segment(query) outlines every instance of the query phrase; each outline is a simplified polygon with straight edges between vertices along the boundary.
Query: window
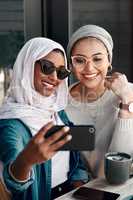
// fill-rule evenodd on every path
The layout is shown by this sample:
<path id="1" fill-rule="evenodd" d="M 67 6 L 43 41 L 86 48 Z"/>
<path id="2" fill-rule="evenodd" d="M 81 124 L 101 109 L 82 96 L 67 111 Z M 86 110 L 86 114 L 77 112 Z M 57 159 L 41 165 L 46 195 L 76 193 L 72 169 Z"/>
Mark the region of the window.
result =
<path id="1" fill-rule="evenodd" d="M 24 42 L 24 26 L 23 7 L 23 0 L 0 0 L 0 71 L 1 69 L 0 78 L 0 102 L 3 96 L 3 69 L 5 77 L 4 75 L 5 80 L 4 85 L 4 89 L 6 90 L 9 84 L 10 79 L 9 75 L 10 73 L 9 72 L 12 67 L 15 60 L 17 54 Z"/>

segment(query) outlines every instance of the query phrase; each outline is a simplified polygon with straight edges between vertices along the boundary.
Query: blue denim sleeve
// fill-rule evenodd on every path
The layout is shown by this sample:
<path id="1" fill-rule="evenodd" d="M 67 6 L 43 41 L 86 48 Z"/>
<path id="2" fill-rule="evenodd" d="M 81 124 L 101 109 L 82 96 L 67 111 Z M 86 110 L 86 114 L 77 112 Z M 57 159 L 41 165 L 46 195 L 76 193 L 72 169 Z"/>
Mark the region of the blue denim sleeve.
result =
<path id="1" fill-rule="evenodd" d="M 8 190 L 14 192 L 20 192 L 26 190 L 33 182 L 35 178 L 34 171 L 33 169 L 30 177 L 30 178 L 26 181 L 22 183 L 16 181 L 10 176 L 9 171 L 9 164 L 8 164 L 4 166 L 3 175 L 5 184 L 6 184 Z"/>
<path id="2" fill-rule="evenodd" d="M 9 173 L 8 167 L 10 163 L 14 160 L 15 160 L 19 153 L 23 150 L 25 146 L 28 142 L 30 138 L 30 136 L 28 132 L 22 124 L 17 120 L 0 120 L 0 159 L 3 163 L 4 167 L 3 172 L 3 178 L 7 188 L 11 192 L 18 191 L 16 192 L 22 191 L 28 188 L 31 183 L 32 185 L 34 178 L 34 173 L 32 173 L 31 177 L 28 181 L 24 183 L 20 183 L 13 180 Z"/>
<path id="3" fill-rule="evenodd" d="M 86 183 L 90 180 L 88 175 L 87 171 L 86 171 L 82 169 L 79 169 L 79 167 L 71 177 L 71 182 L 74 181 L 79 181 L 79 180 L 84 182 L 85 183 Z"/>
<path id="4" fill-rule="evenodd" d="M 80 152 L 71 152 L 70 161 L 70 170 L 69 175 L 71 182 L 74 181 L 78 181 L 80 180 L 86 183 L 87 182 L 91 179 L 89 174 L 87 170 L 84 162 L 81 156 Z"/>

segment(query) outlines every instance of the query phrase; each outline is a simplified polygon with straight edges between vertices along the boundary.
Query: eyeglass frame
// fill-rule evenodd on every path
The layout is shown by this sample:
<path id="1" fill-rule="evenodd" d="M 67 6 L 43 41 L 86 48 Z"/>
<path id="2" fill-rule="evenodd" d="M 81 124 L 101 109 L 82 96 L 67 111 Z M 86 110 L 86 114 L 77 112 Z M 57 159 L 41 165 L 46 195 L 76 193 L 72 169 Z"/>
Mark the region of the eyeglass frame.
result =
<path id="1" fill-rule="evenodd" d="M 90 58 L 98 55 L 99 54 L 92 56 L 88 58 L 82 55 L 79 55 L 71 56 L 71 64 L 74 65 L 72 66 L 76 68 L 76 67 L 73 63 L 73 58 L 78 57 L 80 57 L 84 59 L 85 61 L 85 63 L 83 69 L 86 65 L 87 67 L 88 62 Z M 108 57 L 108 61 L 109 59 L 109 54 L 108 53 L 102 54 L 104 53 L 100 54 L 101 55 L 107 55 Z M 96 66 L 95 66 L 97 68 L 101 68 Z M 79 65 L 80 65 L 80 64 L 79 63 Z"/>

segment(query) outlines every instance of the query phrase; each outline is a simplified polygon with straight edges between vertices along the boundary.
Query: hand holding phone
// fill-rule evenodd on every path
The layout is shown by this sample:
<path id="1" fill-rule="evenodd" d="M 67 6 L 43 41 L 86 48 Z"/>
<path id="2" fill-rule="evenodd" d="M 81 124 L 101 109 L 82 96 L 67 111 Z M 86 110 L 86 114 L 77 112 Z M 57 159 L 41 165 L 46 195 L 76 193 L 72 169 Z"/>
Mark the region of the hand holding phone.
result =
<path id="1" fill-rule="evenodd" d="M 94 150 L 95 146 L 95 129 L 93 125 L 74 125 L 70 127 L 69 134 L 72 135 L 72 140 L 71 140 L 59 149 L 60 150 L 78 150 L 80 151 L 87 150 L 91 151 Z M 64 125 L 62 126 L 55 126 L 50 129 L 45 136 L 47 138 L 54 134 L 56 132 L 60 130 Z M 62 139 L 61 137 L 60 139 Z"/>

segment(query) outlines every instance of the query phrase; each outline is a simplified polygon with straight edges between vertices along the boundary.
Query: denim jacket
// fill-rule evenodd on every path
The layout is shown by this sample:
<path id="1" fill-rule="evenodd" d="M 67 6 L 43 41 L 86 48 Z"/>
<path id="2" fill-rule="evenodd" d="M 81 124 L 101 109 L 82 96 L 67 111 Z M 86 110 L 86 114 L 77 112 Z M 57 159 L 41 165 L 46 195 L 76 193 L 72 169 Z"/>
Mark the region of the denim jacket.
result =
<path id="1" fill-rule="evenodd" d="M 12 195 L 12 199 L 15 200 L 50 200 L 51 188 L 51 159 L 44 163 L 34 165 L 30 179 L 26 182 L 22 183 L 17 182 L 13 180 L 8 171 L 9 165 L 9 163 L 16 159 L 17 155 L 22 151 L 31 138 L 31 133 L 29 129 L 23 122 L 18 119 L 2 119 L 4 120 L 0 120 L 0 160 L 2 160 L 4 164 L 4 170 L 3 175 L 5 183 L 8 189 L 11 191 Z M 88 180 L 88 174 L 86 170 L 83 162 L 78 151 L 71 151 L 70 154 L 70 170 L 68 174 L 68 180 L 71 182 L 75 180 L 81 180 L 87 182 Z M 62 111 L 58 113 L 61 119 L 66 125 L 70 125 L 71 123 L 68 119 L 64 111 Z"/>

